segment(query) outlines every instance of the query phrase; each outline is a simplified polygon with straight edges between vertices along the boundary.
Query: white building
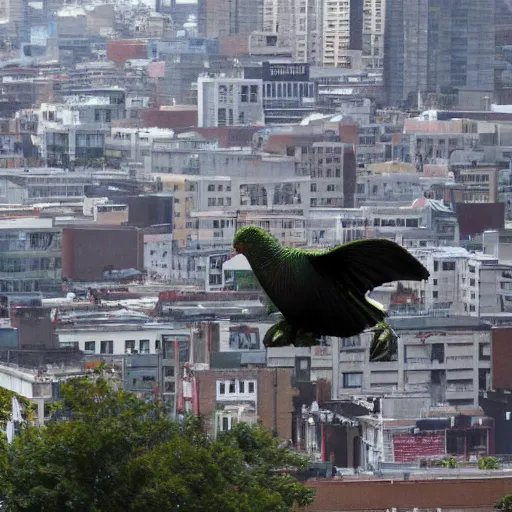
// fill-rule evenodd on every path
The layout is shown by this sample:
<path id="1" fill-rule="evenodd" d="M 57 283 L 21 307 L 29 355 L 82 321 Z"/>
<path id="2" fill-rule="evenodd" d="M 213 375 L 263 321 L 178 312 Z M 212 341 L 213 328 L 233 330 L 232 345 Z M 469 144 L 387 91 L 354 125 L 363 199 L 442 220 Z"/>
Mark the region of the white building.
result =
<path id="1" fill-rule="evenodd" d="M 251 79 L 220 77 L 199 77 L 197 82 L 198 92 L 198 127 L 213 127 L 259 125 L 264 125 L 263 98 L 263 82 L 259 79 Z"/>
<path id="2" fill-rule="evenodd" d="M 134 353 L 145 354 L 153 354 L 162 349 L 163 343 L 168 340 L 190 339 L 191 334 L 188 329 L 178 328 L 169 324 L 139 324 L 135 325 L 123 324 L 104 324 L 99 326 L 75 327 L 62 327 L 57 330 L 60 346 L 77 348 L 89 355 L 121 355 Z"/>
<path id="3" fill-rule="evenodd" d="M 408 283 L 407 287 L 415 291 L 424 302 L 424 310 L 441 314 L 478 316 L 506 312 L 512 310 L 512 266 L 499 263 L 496 257 L 479 253 L 470 253 L 463 248 L 455 247 L 438 247 L 412 250 L 413 254 L 424 264 L 431 274 L 430 279 L 424 283 Z"/>
<path id="4" fill-rule="evenodd" d="M 351 0 L 323 0 L 322 41 L 322 65 L 328 67 L 332 67 L 348 69 L 361 69 L 361 50 L 351 50 L 352 34 L 354 29 L 351 25 L 352 14 L 350 9 L 359 7 Z"/>

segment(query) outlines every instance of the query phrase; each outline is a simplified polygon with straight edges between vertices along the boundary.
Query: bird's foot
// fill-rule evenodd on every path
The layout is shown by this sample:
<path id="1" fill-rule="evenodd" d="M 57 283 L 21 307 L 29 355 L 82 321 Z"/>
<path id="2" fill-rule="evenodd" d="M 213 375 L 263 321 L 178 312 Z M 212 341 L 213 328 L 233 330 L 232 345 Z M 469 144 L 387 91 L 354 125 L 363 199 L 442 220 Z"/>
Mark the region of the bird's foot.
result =
<path id="1" fill-rule="evenodd" d="M 286 346 L 305 347 L 320 345 L 318 338 L 314 333 L 308 332 L 302 329 L 293 327 L 285 320 L 283 320 L 272 325 L 264 336 L 263 343 L 266 347 L 282 347 Z"/>

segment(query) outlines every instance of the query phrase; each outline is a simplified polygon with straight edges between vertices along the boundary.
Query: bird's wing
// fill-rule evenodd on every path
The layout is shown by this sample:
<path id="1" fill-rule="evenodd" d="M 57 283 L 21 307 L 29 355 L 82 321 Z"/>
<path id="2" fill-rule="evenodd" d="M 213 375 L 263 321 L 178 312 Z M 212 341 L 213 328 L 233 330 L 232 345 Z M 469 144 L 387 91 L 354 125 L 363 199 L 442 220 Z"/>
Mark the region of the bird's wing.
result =
<path id="1" fill-rule="evenodd" d="M 423 265 L 405 249 L 394 242 L 383 239 L 370 239 L 352 242 L 323 253 L 309 253 L 309 260 L 316 272 L 339 283 L 346 288 L 362 295 L 383 284 L 396 281 L 419 281 L 428 279 L 429 273 Z"/>

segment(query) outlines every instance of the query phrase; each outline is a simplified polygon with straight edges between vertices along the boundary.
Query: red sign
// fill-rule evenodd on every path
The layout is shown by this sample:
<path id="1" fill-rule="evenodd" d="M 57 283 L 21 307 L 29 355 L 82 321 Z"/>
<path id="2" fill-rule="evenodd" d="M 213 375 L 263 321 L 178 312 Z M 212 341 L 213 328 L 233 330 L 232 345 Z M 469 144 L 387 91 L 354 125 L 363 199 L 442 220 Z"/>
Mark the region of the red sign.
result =
<path id="1" fill-rule="evenodd" d="M 445 453 L 445 446 L 444 435 L 411 435 L 406 434 L 393 437 L 394 453 L 394 461 L 404 463 L 417 462 L 420 458 L 429 457 L 440 456 Z"/>

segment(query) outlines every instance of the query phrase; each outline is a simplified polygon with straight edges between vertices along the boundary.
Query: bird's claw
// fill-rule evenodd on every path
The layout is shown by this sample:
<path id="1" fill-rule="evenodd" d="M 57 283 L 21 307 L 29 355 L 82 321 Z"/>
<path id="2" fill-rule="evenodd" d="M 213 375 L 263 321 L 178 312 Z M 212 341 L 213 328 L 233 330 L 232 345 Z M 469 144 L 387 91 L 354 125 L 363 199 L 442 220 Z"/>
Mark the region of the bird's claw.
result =
<path id="1" fill-rule="evenodd" d="M 394 329 L 390 325 L 385 322 L 379 322 L 372 331 L 374 333 L 370 350 L 370 362 L 383 362 L 396 361 L 398 353 L 398 336 Z"/>

